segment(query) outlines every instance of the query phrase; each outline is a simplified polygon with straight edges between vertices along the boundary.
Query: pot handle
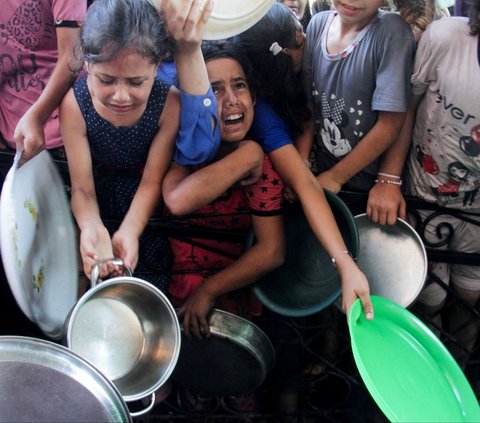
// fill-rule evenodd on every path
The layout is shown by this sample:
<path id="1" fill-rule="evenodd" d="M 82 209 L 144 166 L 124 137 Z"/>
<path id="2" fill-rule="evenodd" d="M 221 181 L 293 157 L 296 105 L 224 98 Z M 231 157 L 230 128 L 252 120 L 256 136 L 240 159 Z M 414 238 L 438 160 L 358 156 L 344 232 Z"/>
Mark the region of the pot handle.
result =
<path id="1" fill-rule="evenodd" d="M 90 280 L 91 282 L 91 288 L 93 288 L 97 285 L 100 271 L 100 267 L 105 264 L 110 262 L 114 265 L 118 266 L 122 266 L 124 269 L 125 274 L 130 277 L 132 276 L 132 272 L 131 269 L 125 267 L 124 264 L 123 260 L 118 258 L 111 258 L 109 259 L 104 260 L 97 262 L 93 268 L 92 268 Z"/>
<path id="2" fill-rule="evenodd" d="M 133 417 L 137 417 L 145 414 L 149 412 L 154 407 L 155 403 L 155 393 L 154 391 L 151 395 L 151 399 L 150 403 L 145 409 L 135 412 L 130 412 L 130 415 Z"/>

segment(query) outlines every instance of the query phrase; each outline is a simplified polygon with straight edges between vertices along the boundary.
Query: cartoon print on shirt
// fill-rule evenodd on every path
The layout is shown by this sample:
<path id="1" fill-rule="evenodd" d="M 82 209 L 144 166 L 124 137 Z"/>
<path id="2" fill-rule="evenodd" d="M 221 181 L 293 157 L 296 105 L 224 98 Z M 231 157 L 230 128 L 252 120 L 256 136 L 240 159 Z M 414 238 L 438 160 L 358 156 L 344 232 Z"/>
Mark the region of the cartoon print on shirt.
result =
<path id="1" fill-rule="evenodd" d="M 473 160 L 477 168 L 477 172 L 470 177 L 471 183 L 475 188 L 470 191 L 465 192 L 463 203 L 464 207 L 468 208 L 472 208 L 477 192 L 478 194 L 479 188 L 478 188 L 480 177 L 480 125 L 475 125 L 471 130 L 470 136 L 462 136 L 460 139 L 459 144 L 462 151 L 469 157 Z"/>
<path id="2" fill-rule="evenodd" d="M 337 100 L 333 108 L 331 108 L 326 98 L 325 92 L 322 95 L 322 109 L 323 125 L 321 126 L 320 133 L 323 143 L 329 152 L 336 157 L 342 157 L 349 153 L 352 149 L 350 142 L 345 138 L 341 128 L 348 125 L 348 117 L 343 110 L 345 106 L 345 101 L 342 99 Z M 334 97 L 332 94 L 332 98 L 334 101 Z"/>
<path id="3" fill-rule="evenodd" d="M 433 159 L 430 147 L 427 143 L 423 143 L 415 147 L 416 154 L 416 158 L 419 164 L 424 171 L 429 174 L 433 175 L 437 175 L 439 172 L 439 167 L 435 160 Z"/>
<path id="4" fill-rule="evenodd" d="M 460 161 L 456 161 L 448 164 L 448 174 L 446 182 L 437 187 L 432 187 L 432 191 L 436 194 L 439 199 L 439 204 L 444 205 L 448 204 L 449 200 L 457 198 L 460 195 L 458 194 L 461 183 L 466 180 L 469 173 L 469 171 Z"/>

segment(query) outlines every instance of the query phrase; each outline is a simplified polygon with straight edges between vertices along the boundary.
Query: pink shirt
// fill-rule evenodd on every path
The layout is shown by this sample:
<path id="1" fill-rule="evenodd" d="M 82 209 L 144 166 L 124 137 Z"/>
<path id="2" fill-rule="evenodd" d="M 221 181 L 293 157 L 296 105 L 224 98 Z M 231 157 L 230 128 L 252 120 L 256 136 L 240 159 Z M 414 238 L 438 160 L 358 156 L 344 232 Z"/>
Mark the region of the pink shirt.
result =
<path id="1" fill-rule="evenodd" d="M 14 149 L 13 134 L 18 121 L 39 97 L 56 65 L 57 59 L 57 48 L 56 27 L 60 26 L 80 24 L 84 21 L 87 0 L 3 0 L 0 12 L 0 132 Z M 58 108 L 52 113 L 45 126 L 45 133 L 47 148 L 54 148 L 62 145 L 59 128 Z"/>

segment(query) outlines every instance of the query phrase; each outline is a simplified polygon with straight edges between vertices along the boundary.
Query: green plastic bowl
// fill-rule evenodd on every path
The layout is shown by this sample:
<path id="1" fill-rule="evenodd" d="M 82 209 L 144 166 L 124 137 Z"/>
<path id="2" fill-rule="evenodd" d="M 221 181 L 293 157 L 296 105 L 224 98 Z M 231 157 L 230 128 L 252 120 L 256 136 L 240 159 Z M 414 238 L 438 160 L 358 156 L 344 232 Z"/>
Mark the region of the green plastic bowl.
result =
<path id="1" fill-rule="evenodd" d="M 365 318 L 360 301 L 356 300 L 349 312 L 348 319 L 353 355 L 360 374 L 370 394 L 388 419 L 393 422 L 480 422 L 480 409 L 478 401 L 470 385 L 458 364 L 443 344 L 427 326 L 409 311 L 391 300 L 377 296 L 371 296 L 375 314 L 374 319 L 370 321 Z"/>

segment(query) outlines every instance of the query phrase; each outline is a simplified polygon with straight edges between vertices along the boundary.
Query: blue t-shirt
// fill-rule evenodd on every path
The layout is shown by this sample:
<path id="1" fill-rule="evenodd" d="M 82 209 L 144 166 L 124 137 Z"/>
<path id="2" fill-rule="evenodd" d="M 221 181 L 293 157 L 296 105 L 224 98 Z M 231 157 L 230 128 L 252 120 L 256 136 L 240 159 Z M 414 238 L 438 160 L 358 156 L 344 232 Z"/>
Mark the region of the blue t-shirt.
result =
<path id="1" fill-rule="evenodd" d="M 254 120 L 251 128 L 249 134 L 251 138 L 260 144 L 265 152 L 268 154 L 286 145 L 293 143 L 289 126 L 286 123 L 273 109 L 269 104 L 264 101 L 260 100 L 256 103 L 254 110 Z"/>

